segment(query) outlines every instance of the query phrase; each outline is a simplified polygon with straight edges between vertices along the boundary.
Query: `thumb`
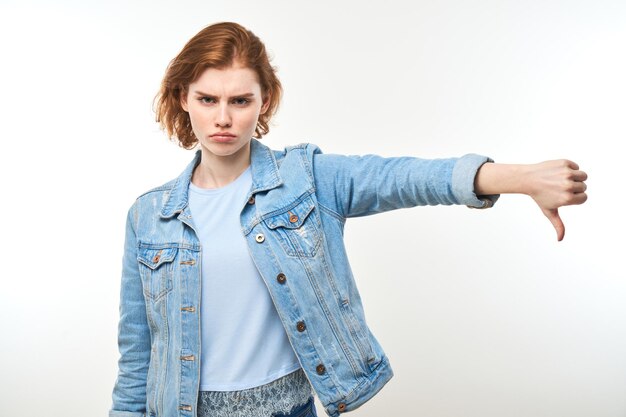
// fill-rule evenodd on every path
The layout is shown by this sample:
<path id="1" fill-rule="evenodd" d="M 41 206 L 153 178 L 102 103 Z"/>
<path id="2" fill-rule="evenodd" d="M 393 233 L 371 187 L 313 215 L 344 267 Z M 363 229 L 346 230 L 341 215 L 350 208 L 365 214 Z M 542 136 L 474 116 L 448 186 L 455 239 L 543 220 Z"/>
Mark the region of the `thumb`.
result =
<path id="1" fill-rule="evenodd" d="M 552 224 L 556 230 L 557 236 L 558 241 L 562 241 L 564 237 L 565 231 L 565 227 L 559 215 L 558 209 L 542 209 L 544 214 Z"/>

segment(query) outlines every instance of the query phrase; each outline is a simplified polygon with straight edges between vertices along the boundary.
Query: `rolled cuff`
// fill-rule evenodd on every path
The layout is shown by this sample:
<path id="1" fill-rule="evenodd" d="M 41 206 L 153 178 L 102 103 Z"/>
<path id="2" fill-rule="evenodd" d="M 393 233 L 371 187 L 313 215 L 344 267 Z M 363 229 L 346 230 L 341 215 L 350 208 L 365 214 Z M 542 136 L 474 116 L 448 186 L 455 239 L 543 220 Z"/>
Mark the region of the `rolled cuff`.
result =
<path id="1" fill-rule="evenodd" d="M 466 154 L 457 160 L 453 169 L 452 176 L 452 191 L 459 204 L 465 205 L 470 208 L 478 208 L 482 209 L 492 207 L 496 202 L 500 196 L 500 194 L 476 196 L 474 189 L 474 183 L 476 174 L 479 168 L 485 163 L 490 162 L 494 162 L 494 160 L 485 156 L 474 154 Z"/>

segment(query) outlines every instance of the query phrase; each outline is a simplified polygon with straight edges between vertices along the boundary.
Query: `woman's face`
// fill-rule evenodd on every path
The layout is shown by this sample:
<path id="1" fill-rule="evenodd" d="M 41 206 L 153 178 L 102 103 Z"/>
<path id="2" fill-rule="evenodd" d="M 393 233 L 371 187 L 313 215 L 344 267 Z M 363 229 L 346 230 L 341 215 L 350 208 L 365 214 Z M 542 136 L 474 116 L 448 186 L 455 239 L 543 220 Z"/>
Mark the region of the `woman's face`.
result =
<path id="1" fill-rule="evenodd" d="M 184 110 L 189 113 L 190 120 L 194 134 L 198 139 L 204 156 L 222 158 L 235 157 L 249 151 L 249 144 L 256 127 L 259 115 L 265 113 L 270 101 L 262 102 L 261 89 L 255 71 L 236 64 L 228 68 L 222 70 L 210 68 L 204 71 L 197 81 L 189 85 L 187 95 L 181 98 L 181 104 Z M 225 133 L 233 136 L 220 136 L 219 133 Z"/>

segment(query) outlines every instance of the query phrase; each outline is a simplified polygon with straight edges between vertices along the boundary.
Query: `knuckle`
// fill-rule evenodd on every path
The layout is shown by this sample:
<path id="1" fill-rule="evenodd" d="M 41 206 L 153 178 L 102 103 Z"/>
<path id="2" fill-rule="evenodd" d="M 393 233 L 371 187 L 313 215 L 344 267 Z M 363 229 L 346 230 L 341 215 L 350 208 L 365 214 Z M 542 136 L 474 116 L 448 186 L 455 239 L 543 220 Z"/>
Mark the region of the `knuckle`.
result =
<path id="1" fill-rule="evenodd" d="M 571 179 L 567 178 L 563 178 L 560 183 L 561 189 L 565 190 L 566 191 L 570 191 L 574 183 Z"/>
<path id="2" fill-rule="evenodd" d="M 557 203 L 559 207 L 568 205 L 570 197 L 569 196 L 569 192 L 568 194 L 564 194 L 560 196 L 557 200 Z"/>

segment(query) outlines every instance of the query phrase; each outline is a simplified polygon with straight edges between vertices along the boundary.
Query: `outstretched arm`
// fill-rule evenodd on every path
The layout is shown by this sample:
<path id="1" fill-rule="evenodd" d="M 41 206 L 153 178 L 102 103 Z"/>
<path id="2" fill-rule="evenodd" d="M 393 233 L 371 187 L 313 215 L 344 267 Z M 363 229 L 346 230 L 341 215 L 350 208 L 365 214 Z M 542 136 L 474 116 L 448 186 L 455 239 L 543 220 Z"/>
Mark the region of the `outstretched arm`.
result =
<path id="1" fill-rule="evenodd" d="M 485 156 L 470 154 L 457 158 L 426 159 L 405 156 L 395 157 L 384 157 L 377 155 L 343 155 L 314 153 L 313 158 L 313 169 L 318 201 L 323 205 L 345 218 L 370 215 L 395 209 L 426 205 L 445 205 L 460 204 L 478 208 L 490 208 L 497 199 L 497 195 L 482 195 L 479 200 L 474 191 L 474 178 L 479 167 L 490 159 Z"/>
<path id="2" fill-rule="evenodd" d="M 586 173 L 580 170 L 578 165 L 571 161 L 563 159 L 547 161 L 535 164 L 510 164 L 488 163 L 483 164 L 478 171 L 474 180 L 474 190 L 477 195 L 483 195 L 513 193 L 519 193 L 529 195 L 538 205 L 546 217 L 551 221 L 557 232 L 557 238 L 560 242 L 564 238 L 565 227 L 558 213 L 558 208 L 567 205 L 582 204 L 587 200 L 585 180 L 588 178 Z"/>

